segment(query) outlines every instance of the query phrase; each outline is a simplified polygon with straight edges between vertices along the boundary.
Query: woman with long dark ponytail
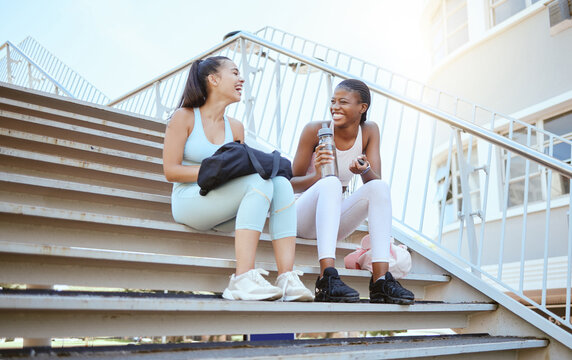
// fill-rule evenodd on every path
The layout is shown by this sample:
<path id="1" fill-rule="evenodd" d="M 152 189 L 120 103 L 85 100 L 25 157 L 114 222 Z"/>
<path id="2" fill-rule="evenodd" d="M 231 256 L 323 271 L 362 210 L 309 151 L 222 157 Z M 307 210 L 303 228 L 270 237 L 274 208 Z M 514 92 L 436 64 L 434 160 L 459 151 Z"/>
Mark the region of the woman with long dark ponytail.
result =
<path id="1" fill-rule="evenodd" d="M 205 197 L 199 194 L 200 187 L 196 184 L 202 160 L 210 156 L 223 144 L 235 141 L 244 141 L 244 127 L 240 122 L 225 115 L 226 106 L 239 101 L 244 81 L 236 65 L 228 58 L 219 56 L 193 62 L 178 108 L 169 121 L 165 134 L 163 156 L 163 168 L 167 180 L 174 183 L 172 194 L 172 211 L 174 220 L 199 230 L 207 230 L 236 217 L 235 240 L 236 270 L 223 294 L 224 298 L 234 300 L 270 300 L 281 299 L 285 301 L 313 301 L 312 293 L 306 289 L 298 277 L 301 273 L 293 270 L 296 229 L 296 216 L 293 191 L 290 183 L 286 178 L 278 176 L 272 179 L 264 180 L 258 173 L 234 179 L 212 190 Z M 270 213 L 269 230 L 271 236 L 279 274 L 274 287 L 262 275 L 269 274 L 266 270 L 254 268 L 256 248 L 268 213 Z"/>
<path id="2" fill-rule="evenodd" d="M 293 177 L 291 181 L 295 192 L 302 193 L 296 203 L 298 223 L 298 236 L 305 238 L 316 238 L 321 273 L 316 282 L 315 301 L 334 302 L 359 302 L 359 293 L 342 282 L 335 267 L 335 257 L 336 241 L 348 237 L 367 217 L 372 246 L 372 277 L 370 283 L 370 302 L 409 304 L 414 303 L 414 295 L 396 281 L 388 270 L 388 263 L 390 256 L 391 224 L 392 216 L 389 184 L 381 180 L 380 139 L 379 129 L 375 123 L 365 121 L 371 100 L 369 88 L 362 81 L 351 79 L 342 81 L 335 89 L 330 106 L 332 121 L 316 121 L 308 123 L 303 130 L 293 162 Z M 318 132 L 324 125 L 333 129 L 336 156 L 318 143 Z M 354 175 L 360 175 L 364 185 L 344 199 L 343 193 Z M 322 178 L 321 166 L 337 160 L 339 176 L 330 176 Z"/>

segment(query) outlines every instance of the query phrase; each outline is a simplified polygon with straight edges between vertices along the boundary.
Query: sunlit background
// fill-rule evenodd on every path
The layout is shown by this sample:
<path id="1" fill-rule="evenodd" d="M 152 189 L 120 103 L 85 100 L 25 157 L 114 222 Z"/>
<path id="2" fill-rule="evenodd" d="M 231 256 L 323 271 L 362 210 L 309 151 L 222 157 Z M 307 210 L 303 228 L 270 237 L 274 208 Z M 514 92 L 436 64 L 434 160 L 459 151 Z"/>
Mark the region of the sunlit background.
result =
<path id="1" fill-rule="evenodd" d="M 226 0 L 206 1 L 184 0 L 101 0 L 97 1 L 77 0 L 0 0 L 0 40 L 18 44 L 29 35 L 112 99 L 116 98 L 221 42 L 224 35 L 235 30 L 255 31 L 266 26 L 272 26 L 350 54 L 411 78 L 424 80 L 429 68 L 424 44 L 419 31 L 422 0 L 297 0 L 283 1 L 261 0 Z"/>

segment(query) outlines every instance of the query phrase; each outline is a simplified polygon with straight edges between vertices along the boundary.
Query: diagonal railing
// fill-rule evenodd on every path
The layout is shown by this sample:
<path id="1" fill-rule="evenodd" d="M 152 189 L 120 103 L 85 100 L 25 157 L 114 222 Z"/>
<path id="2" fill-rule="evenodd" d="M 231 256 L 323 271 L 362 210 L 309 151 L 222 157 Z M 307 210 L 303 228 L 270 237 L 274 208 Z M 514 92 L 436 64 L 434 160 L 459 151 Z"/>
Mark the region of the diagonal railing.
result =
<path id="1" fill-rule="evenodd" d="M 391 185 L 395 232 L 399 239 L 426 251 L 435 261 L 563 343 L 572 344 L 570 319 L 572 239 L 570 188 L 572 143 L 569 139 L 507 117 L 454 98 L 452 109 L 442 105 L 451 101 L 450 95 L 404 78 L 390 75 L 386 87 L 321 60 L 316 46 L 309 55 L 248 33 L 240 32 L 200 55 L 114 101 L 110 105 L 165 121 L 176 105 L 190 65 L 194 60 L 214 55 L 228 56 L 239 66 L 245 79 L 243 101 L 229 107 L 228 114 L 244 122 L 249 141 L 279 149 L 288 156 L 293 156 L 303 126 L 309 121 L 329 118 L 329 101 L 334 86 L 342 79 L 359 78 L 367 83 L 373 94 L 368 119 L 377 123 L 380 128 L 383 178 Z M 563 293 L 565 309 L 562 315 L 551 310 L 549 294 L 555 290 Z M 519 190 L 512 183 L 511 171 L 516 170 L 524 183 L 523 203 L 515 205 L 511 201 Z M 532 189 L 541 193 L 542 197 L 533 201 L 527 196 Z M 528 295 L 531 289 L 541 289 L 539 300 Z M 459 198 L 451 197 L 448 189 L 458 189 Z M 506 127 L 506 136 L 496 132 L 501 125 Z M 554 156 L 556 149 L 559 154 L 571 154 L 560 159 Z M 487 127 L 482 126 L 482 118 L 488 118 Z M 524 169 L 515 167 L 517 163 L 524 164 Z M 533 265 L 534 275 L 528 270 Z"/>
<path id="2" fill-rule="evenodd" d="M 28 37 L 17 46 L 8 41 L 0 46 L 0 58 L 0 81 L 24 87 L 99 104 L 105 104 L 109 102 L 108 97 L 53 55 L 32 38 Z"/>

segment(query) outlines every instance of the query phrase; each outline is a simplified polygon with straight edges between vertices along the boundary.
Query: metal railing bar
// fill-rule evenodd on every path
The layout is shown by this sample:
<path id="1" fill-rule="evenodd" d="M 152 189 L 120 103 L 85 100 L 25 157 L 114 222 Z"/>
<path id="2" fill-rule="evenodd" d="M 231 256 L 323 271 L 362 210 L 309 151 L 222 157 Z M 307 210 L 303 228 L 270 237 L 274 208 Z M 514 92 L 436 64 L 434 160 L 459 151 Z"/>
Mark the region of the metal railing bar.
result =
<path id="1" fill-rule="evenodd" d="M 480 267 L 482 263 L 482 256 L 484 245 L 484 235 L 486 224 L 486 218 L 488 203 L 488 193 L 490 181 L 491 166 L 492 154 L 492 143 L 488 143 L 488 149 L 486 166 L 485 179 L 483 200 L 482 205 L 481 212 L 482 216 L 481 223 L 481 230 L 480 234 L 479 245 L 478 266 Z M 495 129 L 494 128 L 494 124 L 495 114 L 492 114 L 491 122 L 491 130 Z"/>
<path id="2" fill-rule="evenodd" d="M 68 87 L 70 84 L 70 77 L 71 79 L 69 68 L 67 68 L 64 70 L 63 77 L 63 81 L 64 86 Z"/>
<path id="3" fill-rule="evenodd" d="M 255 68 L 257 72 L 262 71 L 261 75 L 258 78 L 258 85 L 255 90 L 257 94 L 253 96 L 257 100 L 261 91 L 262 86 L 262 82 L 264 78 L 264 74 L 265 72 L 261 69 L 266 69 L 269 59 L 269 54 L 263 57 L 264 49 L 265 48 L 261 47 L 257 56 L 257 60 Z M 252 105 L 252 113 L 254 114 L 258 101 L 254 101 Z M 269 86 L 269 92 L 272 86 L 273 78 Z M 262 58 L 264 57 L 263 64 L 261 67 Z M 269 95 L 265 97 L 268 102 Z M 260 125 L 257 131 L 260 131 Z M 254 116 L 252 121 L 255 121 Z M 262 121 L 259 122 L 262 124 Z M 254 81 L 253 84 L 254 86 Z"/>
<path id="4" fill-rule="evenodd" d="M 520 264 L 519 285 L 519 289 L 522 293 L 524 290 L 524 267 L 525 257 L 527 225 L 528 205 L 529 198 L 528 194 L 529 190 L 530 160 L 526 159 L 525 162 L 525 178 L 523 212 L 522 228 L 521 245 Z M 531 128 L 527 128 L 527 146 L 530 146 L 531 140 Z"/>
<path id="5" fill-rule="evenodd" d="M 173 83 L 173 84 L 171 88 L 172 94 L 172 98 L 170 95 L 169 99 L 171 99 L 171 103 L 169 104 L 170 108 L 170 113 L 172 114 L 175 109 L 176 111 L 176 108 L 178 104 L 178 98 L 182 95 L 181 91 L 184 87 L 186 82 L 187 73 L 184 69 L 177 74 L 176 79 Z"/>
<path id="6" fill-rule="evenodd" d="M 218 54 L 230 58 L 233 62 L 237 64 L 238 68 L 241 69 L 241 74 L 245 81 L 243 85 L 243 91 L 245 95 L 242 101 L 247 108 L 249 100 L 247 94 L 249 93 L 247 90 L 249 86 L 250 78 L 248 68 L 249 70 L 248 62 L 244 63 L 244 51 L 243 47 L 246 48 L 247 41 L 242 39 L 238 39 L 235 45 L 232 56 L 229 56 L 230 52 L 230 46 L 225 49 L 220 50 Z M 239 107 L 239 105 L 235 103 L 233 117 L 236 118 Z M 252 126 L 249 123 L 250 120 L 247 113 L 247 118 L 243 120 L 246 127 Z M 237 55 L 240 59 L 238 62 L 236 59 Z M 240 54 L 237 50 L 240 45 Z"/>
<path id="7" fill-rule="evenodd" d="M 314 98 L 314 100 L 311 113 L 309 119 L 309 121 L 315 121 L 314 116 L 318 102 L 319 102 L 318 99 L 320 95 L 320 91 L 322 86 L 323 76 L 324 78 L 324 72 L 320 72 L 320 77 Z M 290 144 L 289 145 L 288 152 L 291 153 L 294 145 L 295 136 L 291 136 Z M 293 134 L 296 134 L 297 132 L 299 121 L 296 121 L 294 125 Z M 300 113 L 299 111 L 298 118 L 300 117 Z"/>
<path id="8" fill-rule="evenodd" d="M 43 64 L 48 56 L 47 52 L 45 51 L 39 51 L 38 60 L 38 64 Z M 48 69 L 45 70 L 48 71 Z"/>
<path id="9" fill-rule="evenodd" d="M 278 144 L 280 144 L 280 140 L 283 133 L 283 128 L 286 123 L 286 119 L 288 119 L 288 117 L 290 110 L 294 93 L 296 89 L 296 86 L 300 72 L 299 74 L 301 64 L 297 62 L 295 73 L 294 80 L 292 84 L 291 85 L 291 89 L 290 94 L 283 119 L 278 119 L 276 120 L 281 122 L 280 127 L 279 129 L 277 126 L 277 131 L 279 131 L 279 135 L 277 141 Z M 307 86 L 308 77 L 306 77 L 306 84 Z M 289 70 L 287 69 L 284 71 L 286 72 Z M 286 65 L 287 67 L 290 65 Z"/>
<path id="10" fill-rule="evenodd" d="M 144 114 L 149 116 L 150 114 L 148 111 L 149 106 L 155 103 L 152 100 L 153 96 L 155 92 L 155 91 L 154 87 L 151 88 L 149 88 L 145 93 L 143 99 L 142 97 L 142 102 L 145 106 Z"/>
<path id="11" fill-rule="evenodd" d="M 286 60 L 284 69 L 281 75 L 280 86 L 277 92 L 277 99 L 280 99 L 284 89 L 286 85 L 286 77 L 288 69 L 288 64 L 290 61 L 288 56 L 286 56 Z M 278 114 L 281 114 L 281 108 L 282 104 L 281 101 L 277 101 L 272 118 L 271 125 L 269 129 L 268 137 L 269 139 L 275 124 L 279 121 Z M 276 60 L 279 68 L 282 68 L 282 64 L 279 55 Z"/>
<path id="12" fill-rule="evenodd" d="M 75 73 L 74 74 L 74 78 L 73 83 L 75 84 L 73 89 L 71 90 L 73 93 L 77 93 L 76 92 L 78 88 L 79 85 L 80 87 L 80 82 L 75 80 L 80 76 Z"/>
<path id="13" fill-rule="evenodd" d="M 410 164 L 405 194 L 402 216 L 402 220 L 405 221 L 405 218 L 408 202 L 409 191 L 411 183 L 411 179 L 413 170 L 413 165 L 418 134 L 419 130 L 419 126 L 420 114 L 418 111 L 416 115 L 414 137 L 412 143 L 412 147 L 410 159 L 409 164 Z M 424 88 L 422 88 L 420 97 L 423 98 L 424 94 Z"/>
<path id="14" fill-rule="evenodd" d="M 433 156 L 435 139 L 436 135 L 436 130 L 437 120 L 433 117 L 433 124 L 431 134 L 431 142 L 430 149 L 428 153 L 428 158 L 426 174 L 425 179 L 425 184 L 424 188 L 422 206 L 421 208 L 422 214 L 420 217 L 419 228 L 418 232 L 422 232 L 425 216 L 426 210 L 426 206 L 428 194 L 428 189 L 430 178 L 430 173 L 432 160 Z"/>
<path id="15" fill-rule="evenodd" d="M 85 94 L 85 91 L 88 85 L 85 82 L 81 81 L 81 86 L 78 92 L 78 98 L 82 98 L 84 96 L 81 94 Z"/>
<path id="16" fill-rule="evenodd" d="M 401 104 L 399 119 L 398 126 L 395 143 L 394 147 L 392 164 L 389 182 L 390 189 L 391 188 L 394 175 L 395 171 L 396 159 L 398 151 L 398 147 L 400 139 L 401 130 L 402 128 L 403 118 L 405 105 Z M 406 90 L 408 85 L 408 84 L 406 81 L 405 88 Z"/>
<path id="17" fill-rule="evenodd" d="M 451 183 L 452 174 L 451 173 L 452 154 L 453 136 L 454 131 L 452 127 L 450 130 L 449 146 L 446 169 L 446 176 L 444 184 L 444 188 L 442 197 L 441 202 L 441 210 L 439 224 L 438 240 L 438 244 L 442 244 L 442 236 L 444 224 L 444 219 L 448 190 L 449 186 Z"/>
<path id="18" fill-rule="evenodd" d="M 541 306 L 546 307 L 547 274 L 548 270 L 548 247 L 550 236 L 550 223 L 551 205 L 550 207 L 551 199 L 552 175 L 552 170 L 548 168 L 548 179 L 546 185 L 546 205 L 545 230 L 544 253 L 544 262 L 542 283 L 542 287 Z M 552 156 L 553 154 L 553 143 L 554 139 L 550 136 L 549 145 L 549 155 Z M 568 273 L 568 277 L 572 276 Z"/>
<path id="19" fill-rule="evenodd" d="M 384 138 L 383 137 L 385 126 L 387 118 L 387 114 L 389 105 L 389 101 L 390 99 L 382 94 L 385 100 L 386 98 L 385 104 L 383 118 L 382 116 L 383 121 L 381 124 L 380 135 L 380 139 Z M 391 88 L 393 79 L 393 75 L 394 74 L 390 75 L 390 79 L 389 81 L 388 88 Z"/>
<path id="20" fill-rule="evenodd" d="M 276 97 L 278 97 L 278 91 L 280 76 L 280 68 L 279 59 L 278 56 L 276 60 L 272 60 L 274 63 L 274 69 L 270 71 L 271 75 L 268 92 L 269 94 L 265 98 L 264 106 L 262 110 L 262 114 L 266 114 L 266 111 L 270 97 L 270 93 L 275 86 L 276 89 Z M 270 57 L 269 53 L 266 58 L 265 68 Z M 261 125 L 257 130 L 257 135 L 259 135 L 262 128 Z M 276 87 L 274 84 L 276 78 Z"/>
<path id="21" fill-rule="evenodd" d="M 307 91 L 311 73 L 309 68 L 307 75 L 306 73 L 306 78 L 304 88 L 301 97 L 300 103 L 296 117 L 297 121 L 295 123 L 295 127 L 299 122 L 304 102 L 306 91 Z M 280 134 L 280 139 L 282 139 L 282 134 Z M 295 134 L 295 133 L 296 132 L 292 133 Z M 291 137 L 294 138 L 294 136 Z M 289 151 L 291 150 L 290 148 Z"/>
<path id="22" fill-rule="evenodd" d="M 145 97 L 149 90 L 147 88 L 145 91 L 140 93 L 134 100 L 134 107 L 139 108 L 139 104 L 142 102 L 144 97 Z"/>
<path id="23" fill-rule="evenodd" d="M 75 98 L 71 93 L 60 84 L 43 69 L 23 52 L 17 47 L 10 42 L 8 40 L 6 43 L 22 57 L 28 62 L 32 64 L 37 70 L 51 82 L 57 86 L 67 95 L 72 98 Z"/>
<path id="24" fill-rule="evenodd" d="M 565 318 L 566 323 L 572 323 L 571 314 L 571 300 L 572 276 L 569 274 L 572 274 L 572 179 L 568 180 L 569 184 L 569 195 L 568 218 L 568 234 L 567 273 L 566 287 Z M 572 148 L 571 150 L 571 159 L 572 157 Z"/>
<path id="25" fill-rule="evenodd" d="M 511 161 L 512 157 L 510 151 L 505 151 L 506 155 L 505 176 L 505 181 L 504 196 L 502 201 L 504 201 L 502 218 L 501 231 L 501 240 L 499 246 L 499 253 L 498 270 L 497 274 L 499 281 L 502 277 L 502 267 L 503 261 L 504 245 L 506 233 L 507 209 L 508 209 L 509 197 L 510 175 Z M 509 136 L 512 140 L 513 134 L 513 124 L 511 121 L 509 128 Z"/>
<path id="26" fill-rule="evenodd" d="M 159 96 L 160 98 L 160 94 L 157 94 L 158 88 L 158 83 L 155 83 L 153 87 L 149 90 L 148 95 L 149 93 L 149 98 L 144 103 L 145 104 L 144 111 L 145 114 L 149 114 L 150 112 L 156 104 L 156 101 L 152 101 L 150 98 L 155 98 L 153 97 Z"/>
<path id="27" fill-rule="evenodd" d="M 165 89 L 166 92 L 164 97 L 161 101 L 165 107 L 165 111 L 168 115 L 171 111 L 171 105 L 167 103 L 168 99 L 172 99 L 175 95 L 173 92 L 174 87 L 175 89 L 175 84 L 176 84 L 180 77 L 177 73 L 176 75 L 170 78 L 168 84 L 166 84 Z"/>

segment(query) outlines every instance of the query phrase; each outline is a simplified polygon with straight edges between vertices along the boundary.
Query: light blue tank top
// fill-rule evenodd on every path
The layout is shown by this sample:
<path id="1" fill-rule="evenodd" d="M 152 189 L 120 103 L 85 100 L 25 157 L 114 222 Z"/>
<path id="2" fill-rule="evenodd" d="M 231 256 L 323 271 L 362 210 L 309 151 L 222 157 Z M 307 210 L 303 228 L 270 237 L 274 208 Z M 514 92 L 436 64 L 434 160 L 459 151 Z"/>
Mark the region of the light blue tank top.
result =
<path id="1" fill-rule="evenodd" d="M 206 137 L 204 131 L 200 112 L 199 108 L 194 108 L 194 113 L 195 117 L 193 129 L 186 141 L 183 154 L 182 165 L 200 165 L 203 159 L 212 156 L 222 145 L 234 140 L 232 132 L 228 118 L 224 114 L 225 130 L 225 136 L 222 144 L 212 144 Z M 181 183 L 174 183 L 174 189 Z"/>

